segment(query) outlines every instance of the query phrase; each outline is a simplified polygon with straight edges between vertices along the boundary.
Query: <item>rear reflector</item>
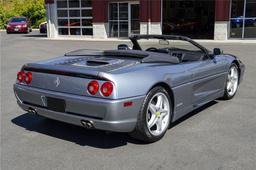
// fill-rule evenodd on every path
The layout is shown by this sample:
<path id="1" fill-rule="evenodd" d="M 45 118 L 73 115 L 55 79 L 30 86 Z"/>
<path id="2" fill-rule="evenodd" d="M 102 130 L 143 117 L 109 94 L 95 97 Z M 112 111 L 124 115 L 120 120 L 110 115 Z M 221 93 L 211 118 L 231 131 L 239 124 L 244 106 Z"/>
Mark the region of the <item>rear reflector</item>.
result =
<path id="1" fill-rule="evenodd" d="M 91 95 L 95 95 L 98 91 L 99 90 L 99 86 L 98 82 L 94 80 L 95 81 L 91 81 L 88 85 L 87 89 L 88 91 Z"/>
<path id="2" fill-rule="evenodd" d="M 101 87 L 101 94 L 106 97 L 110 96 L 112 94 L 113 90 L 113 84 L 112 83 L 108 81 L 108 82 L 103 83 Z"/>
<path id="3" fill-rule="evenodd" d="M 134 102 L 131 101 L 123 103 L 124 108 L 125 107 L 128 107 L 133 105 L 133 103 Z"/>

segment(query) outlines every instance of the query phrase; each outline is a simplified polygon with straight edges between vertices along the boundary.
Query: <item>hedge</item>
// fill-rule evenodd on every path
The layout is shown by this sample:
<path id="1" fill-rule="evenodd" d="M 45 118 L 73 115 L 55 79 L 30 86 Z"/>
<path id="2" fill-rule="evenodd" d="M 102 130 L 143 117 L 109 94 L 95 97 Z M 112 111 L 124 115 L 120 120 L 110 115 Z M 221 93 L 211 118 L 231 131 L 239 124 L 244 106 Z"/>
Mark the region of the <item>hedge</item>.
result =
<path id="1" fill-rule="evenodd" d="M 33 28 L 38 28 L 38 27 L 40 23 L 45 21 L 46 19 L 46 11 L 44 3 L 44 0 L 3 0 L 1 1 L 0 2 L 0 28 L 3 29 L 10 18 L 14 16 L 24 16 L 28 18 Z"/>

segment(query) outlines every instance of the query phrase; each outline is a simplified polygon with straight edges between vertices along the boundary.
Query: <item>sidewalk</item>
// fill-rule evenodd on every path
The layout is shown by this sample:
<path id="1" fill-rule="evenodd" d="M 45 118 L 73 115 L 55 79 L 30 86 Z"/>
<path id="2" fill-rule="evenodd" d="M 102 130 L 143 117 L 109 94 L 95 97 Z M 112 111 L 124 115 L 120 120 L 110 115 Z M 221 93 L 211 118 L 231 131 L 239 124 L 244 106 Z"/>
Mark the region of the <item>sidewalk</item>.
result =
<path id="1" fill-rule="evenodd" d="M 103 39 L 95 38 L 91 38 L 85 37 L 87 38 L 81 37 L 58 37 L 56 38 L 41 38 L 43 39 L 54 40 L 58 40 L 79 41 L 95 41 L 118 42 L 127 42 L 131 41 L 127 38 L 121 38 L 123 39 L 117 38 L 109 38 Z M 237 39 L 219 40 L 201 39 L 193 39 L 197 42 L 208 43 L 249 43 L 256 44 L 256 39 Z"/>
<path id="2" fill-rule="evenodd" d="M 60 37 L 52 38 L 42 37 L 38 37 L 38 39 L 46 40 L 55 40 L 66 41 L 64 40 L 71 41 L 92 41 L 109 42 L 128 42 L 130 41 L 129 38 L 105 38 L 101 39 L 97 38 L 84 37 L 66 36 L 68 37 Z M 246 43 L 252 44 L 256 43 L 256 38 L 254 39 L 235 39 L 221 40 L 203 39 L 193 39 L 197 42 L 208 43 L 239 43 L 248 44 Z M 33 31 L 39 31 L 39 29 L 33 29 Z M 5 30 L 0 30 L 0 32 L 5 32 Z"/>

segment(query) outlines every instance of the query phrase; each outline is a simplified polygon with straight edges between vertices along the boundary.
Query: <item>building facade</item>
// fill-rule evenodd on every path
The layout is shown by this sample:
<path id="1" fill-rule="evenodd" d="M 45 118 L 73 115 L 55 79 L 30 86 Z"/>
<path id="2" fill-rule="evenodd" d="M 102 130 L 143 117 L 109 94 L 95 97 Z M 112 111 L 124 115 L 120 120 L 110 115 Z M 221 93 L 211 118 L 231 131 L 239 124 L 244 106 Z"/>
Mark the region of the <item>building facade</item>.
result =
<path id="1" fill-rule="evenodd" d="M 48 31 L 48 37 L 52 38 L 65 37 L 84 37 L 99 38 L 103 39 L 112 37 L 119 38 L 128 37 L 134 34 L 176 34 L 188 36 L 197 39 L 212 39 L 219 40 L 256 38 L 256 0 L 129 0 L 131 1 L 123 0 L 46 0 Z"/>

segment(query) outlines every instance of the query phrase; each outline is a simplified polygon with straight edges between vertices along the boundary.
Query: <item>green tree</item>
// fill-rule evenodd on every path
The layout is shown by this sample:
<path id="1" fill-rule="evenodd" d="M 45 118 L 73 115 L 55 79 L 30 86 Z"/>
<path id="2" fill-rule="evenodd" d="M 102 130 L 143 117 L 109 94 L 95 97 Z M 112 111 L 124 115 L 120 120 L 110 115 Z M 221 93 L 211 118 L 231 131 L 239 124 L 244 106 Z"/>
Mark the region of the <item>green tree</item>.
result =
<path id="1" fill-rule="evenodd" d="M 10 17 L 17 16 L 26 16 L 29 20 L 33 28 L 38 27 L 38 25 L 42 22 L 46 20 L 46 12 L 44 2 L 44 0 L 5 0 L 0 2 L 0 27 L 3 28 L 5 23 L 7 22 Z"/>
<path id="2" fill-rule="evenodd" d="M 8 3 L 4 1 L 1 1 L 0 4 L 0 28 L 4 28 L 4 27 L 6 24 L 9 18 L 13 16 L 17 15 L 13 9 L 13 5 L 12 3 Z"/>

